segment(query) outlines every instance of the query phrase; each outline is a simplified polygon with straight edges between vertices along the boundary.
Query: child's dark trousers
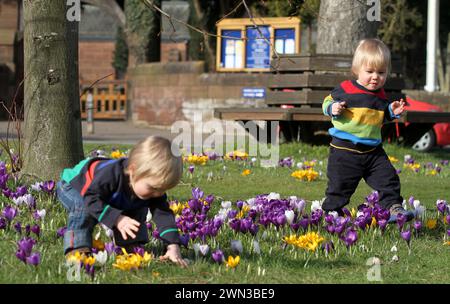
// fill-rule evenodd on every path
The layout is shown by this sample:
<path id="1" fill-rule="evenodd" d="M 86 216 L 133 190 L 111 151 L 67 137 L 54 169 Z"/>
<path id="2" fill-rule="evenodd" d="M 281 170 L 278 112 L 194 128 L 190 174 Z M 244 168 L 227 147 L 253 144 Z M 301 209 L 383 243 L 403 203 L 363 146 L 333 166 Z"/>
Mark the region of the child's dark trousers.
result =
<path id="1" fill-rule="evenodd" d="M 400 194 L 400 180 L 395 169 L 392 165 L 381 145 L 380 145 L 371 151 L 363 153 L 332 147 L 331 145 L 327 168 L 328 184 L 326 192 L 326 198 L 322 206 L 323 210 L 328 211 L 339 211 L 350 202 L 350 198 L 356 189 L 362 177 L 370 187 L 379 192 L 379 204 L 385 208 L 390 208 L 393 204 L 402 203 L 403 199 Z"/>

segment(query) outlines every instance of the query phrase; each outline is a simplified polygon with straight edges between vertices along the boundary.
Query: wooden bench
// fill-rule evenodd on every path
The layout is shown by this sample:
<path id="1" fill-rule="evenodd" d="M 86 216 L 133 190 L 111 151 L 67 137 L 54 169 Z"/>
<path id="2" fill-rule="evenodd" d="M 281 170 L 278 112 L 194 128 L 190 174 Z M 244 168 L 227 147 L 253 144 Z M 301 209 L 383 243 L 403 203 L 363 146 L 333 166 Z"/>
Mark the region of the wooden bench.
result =
<path id="1" fill-rule="evenodd" d="M 280 121 L 281 129 L 290 130 L 286 138 L 298 137 L 299 131 L 291 131 L 302 127 L 305 131 L 303 139 L 307 140 L 311 138 L 313 132 L 327 130 L 331 125 L 330 118 L 324 115 L 321 108 L 324 99 L 331 91 L 335 87 L 344 80 L 353 78 L 350 71 L 351 67 L 352 56 L 340 55 L 294 55 L 281 55 L 277 58 L 273 58 L 271 72 L 266 91 L 265 107 L 257 108 L 243 108 L 239 107 L 229 108 L 216 108 L 214 114 L 216 118 L 226 120 L 247 121 L 251 120 L 262 121 Z M 439 122 L 450 122 L 450 112 L 407 112 L 396 122 L 403 123 L 407 122 L 421 125 L 410 128 L 418 128 L 418 134 L 424 130 L 432 128 L 433 124 Z M 390 75 L 384 87 L 389 101 L 398 100 L 402 98 L 407 99 L 401 91 L 405 85 L 401 73 L 401 61 L 395 57 L 392 62 Z"/>

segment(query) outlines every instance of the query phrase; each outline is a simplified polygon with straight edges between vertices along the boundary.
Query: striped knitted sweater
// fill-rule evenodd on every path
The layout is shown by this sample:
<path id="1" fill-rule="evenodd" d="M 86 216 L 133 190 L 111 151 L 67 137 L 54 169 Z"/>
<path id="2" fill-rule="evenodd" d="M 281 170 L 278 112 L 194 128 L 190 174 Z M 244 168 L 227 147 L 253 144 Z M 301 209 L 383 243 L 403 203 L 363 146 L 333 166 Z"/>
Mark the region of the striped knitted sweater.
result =
<path id="1" fill-rule="evenodd" d="M 324 100 L 322 107 L 324 114 L 332 117 L 332 121 L 333 127 L 329 129 L 329 134 L 333 137 L 341 140 L 348 141 L 354 144 L 361 144 L 369 146 L 378 146 L 382 142 L 381 133 L 381 129 L 384 122 L 392 120 L 399 117 L 394 114 L 382 88 L 375 91 L 371 91 L 359 84 L 354 80 L 346 80 L 334 89 Z M 332 103 L 346 101 L 346 108 L 340 115 L 336 116 L 332 115 Z"/>

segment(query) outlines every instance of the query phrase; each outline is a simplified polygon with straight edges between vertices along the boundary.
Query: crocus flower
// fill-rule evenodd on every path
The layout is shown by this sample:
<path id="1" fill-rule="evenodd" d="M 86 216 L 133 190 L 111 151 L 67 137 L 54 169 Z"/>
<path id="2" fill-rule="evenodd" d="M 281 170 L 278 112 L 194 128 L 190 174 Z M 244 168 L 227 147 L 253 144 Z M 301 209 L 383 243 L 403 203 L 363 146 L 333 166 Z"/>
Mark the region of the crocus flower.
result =
<path id="1" fill-rule="evenodd" d="M 38 236 L 39 238 L 40 234 L 40 226 L 36 224 L 31 227 L 31 232 L 32 232 Z"/>
<path id="2" fill-rule="evenodd" d="M 179 236 L 180 241 L 181 245 L 182 245 L 187 248 L 188 247 L 189 239 L 189 234 L 183 234 Z"/>
<path id="3" fill-rule="evenodd" d="M 322 244 L 321 249 L 322 247 L 322 251 L 323 249 L 327 255 L 334 250 L 334 244 L 331 240 L 329 241 L 328 241 Z"/>
<path id="4" fill-rule="evenodd" d="M 2 217 L 0 217 L 0 229 L 5 229 L 7 227 L 7 223 L 5 219 Z"/>
<path id="5" fill-rule="evenodd" d="M 25 255 L 26 256 L 30 256 L 34 245 L 35 245 L 36 241 L 34 239 L 30 238 L 23 238 L 17 242 L 18 248 L 18 250 L 23 252 Z"/>
<path id="6" fill-rule="evenodd" d="M 387 225 L 387 220 L 383 219 L 381 219 L 377 222 L 379 227 L 382 232 L 384 232 L 385 229 Z"/>
<path id="7" fill-rule="evenodd" d="M 227 267 L 234 268 L 238 265 L 240 261 L 240 257 L 238 256 L 237 255 L 234 259 L 232 256 L 229 256 L 227 262 Z"/>
<path id="8" fill-rule="evenodd" d="M 199 252 L 204 256 L 206 256 L 209 251 L 209 246 L 207 244 L 203 244 L 199 246 Z"/>
<path id="9" fill-rule="evenodd" d="M 17 258 L 21 261 L 25 263 L 26 263 L 27 256 L 26 256 L 25 252 L 21 250 L 17 250 L 15 255 L 16 255 Z"/>
<path id="10" fill-rule="evenodd" d="M 203 198 L 204 194 L 204 193 L 200 188 L 196 187 L 192 189 L 192 195 L 193 199 L 198 200 L 202 198 Z"/>
<path id="11" fill-rule="evenodd" d="M 109 254 L 107 255 L 111 255 L 114 251 L 115 253 L 115 246 L 113 242 L 107 242 L 109 243 L 105 243 L 105 251 Z"/>
<path id="12" fill-rule="evenodd" d="M 254 252 L 259 255 L 261 254 L 261 251 L 259 243 L 257 240 L 253 240 L 253 252 Z"/>
<path id="13" fill-rule="evenodd" d="M 26 262 L 29 264 L 36 266 L 40 263 L 40 253 L 36 252 L 34 254 L 33 252 L 30 256 L 26 258 Z"/>
<path id="14" fill-rule="evenodd" d="M 220 264 L 221 263 L 224 261 L 224 256 L 223 252 L 219 249 L 215 250 L 212 254 L 212 257 L 215 262 Z"/>
<path id="15" fill-rule="evenodd" d="M 422 227 L 422 222 L 420 221 L 415 221 L 413 225 L 413 226 L 416 231 L 420 231 Z"/>
<path id="16" fill-rule="evenodd" d="M 95 259 L 95 260 L 99 265 L 103 265 L 107 262 L 108 256 L 108 255 L 107 251 L 99 251 L 99 252 L 93 255 Z"/>
<path id="17" fill-rule="evenodd" d="M 241 254 L 243 251 L 243 246 L 241 241 L 239 240 L 232 240 L 231 243 L 231 249 L 235 252 Z"/>
<path id="18" fill-rule="evenodd" d="M 450 225 L 450 214 L 446 216 L 445 221 L 447 225 Z"/>
<path id="19" fill-rule="evenodd" d="M 400 231 L 404 225 L 405 224 L 407 219 L 406 215 L 402 214 L 404 213 L 400 213 L 398 214 L 397 215 L 397 220 L 396 218 L 397 226 L 399 227 Z"/>
<path id="20" fill-rule="evenodd" d="M 2 212 L 3 217 L 7 219 L 10 222 L 17 216 L 18 212 L 19 211 L 15 208 L 10 206 L 6 206 Z"/>
<path id="21" fill-rule="evenodd" d="M 189 174 L 193 174 L 195 167 L 196 166 L 190 165 L 188 169 L 188 171 L 191 173 Z"/>
<path id="22" fill-rule="evenodd" d="M 445 201 L 441 201 L 443 200 L 439 201 L 437 204 L 437 208 L 438 210 L 441 214 L 445 214 L 447 207 Z"/>
<path id="23" fill-rule="evenodd" d="M 51 180 L 49 181 L 47 181 L 42 184 L 41 189 L 46 192 L 49 193 L 50 193 L 54 190 L 55 186 L 55 181 Z"/>
<path id="24" fill-rule="evenodd" d="M 410 245 L 411 235 L 411 231 L 409 230 L 405 230 L 407 231 L 404 231 L 400 233 L 402 238 L 407 242 L 408 246 Z"/>
<path id="25" fill-rule="evenodd" d="M 354 244 L 357 240 L 358 239 L 358 235 L 356 231 L 352 229 L 348 230 L 344 238 L 344 241 L 346 245 L 348 248 Z"/>
<path id="26" fill-rule="evenodd" d="M 16 222 L 13 227 L 14 227 L 14 228 L 20 235 L 22 232 L 22 227 L 20 222 Z"/>

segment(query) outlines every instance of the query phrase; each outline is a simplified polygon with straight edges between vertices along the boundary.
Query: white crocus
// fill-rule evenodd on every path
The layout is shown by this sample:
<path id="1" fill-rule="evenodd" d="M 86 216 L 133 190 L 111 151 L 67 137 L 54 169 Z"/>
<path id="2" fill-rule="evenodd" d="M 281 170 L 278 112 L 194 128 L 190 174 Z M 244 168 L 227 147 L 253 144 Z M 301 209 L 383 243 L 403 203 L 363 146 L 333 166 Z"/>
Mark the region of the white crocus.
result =
<path id="1" fill-rule="evenodd" d="M 195 257 L 198 257 L 198 255 L 200 248 L 200 244 L 196 243 L 194 245 L 193 243 L 194 254 L 195 252 Z"/>
<path id="2" fill-rule="evenodd" d="M 236 253 L 242 254 L 243 250 L 243 246 L 241 241 L 239 240 L 232 240 L 231 243 L 231 247 L 232 251 L 234 251 Z"/>
<path id="3" fill-rule="evenodd" d="M 317 200 L 313 200 L 315 201 L 312 201 L 311 210 L 313 212 L 317 210 L 322 209 L 321 204 L 322 206 L 321 201 Z"/>
<path id="4" fill-rule="evenodd" d="M 108 256 L 106 251 L 98 251 L 100 252 L 93 254 L 94 257 L 97 264 L 103 265 L 107 262 Z"/>
<path id="5" fill-rule="evenodd" d="M 417 209 L 421 204 L 419 200 L 414 200 L 413 203 L 414 209 Z"/>
<path id="6" fill-rule="evenodd" d="M 152 215 L 150 211 L 148 211 L 146 218 L 146 222 L 150 222 L 152 219 Z"/>
<path id="7" fill-rule="evenodd" d="M 224 201 L 221 203 L 221 207 L 224 209 L 230 209 L 232 205 L 231 201 Z"/>
<path id="8" fill-rule="evenodd" d="M 206 256 L 209 251 L 209 246 L 206 244 L 202 244 L 204 245 L 199 245 L 199 249 L 200 253 L 204 256 Z"/>
<path id="9" fill-rule="evenodd" d="M 40 209 L 42 210 L 37 210 L 36 212 L 39 217 L 39 218 L 44 219 L 46 215 L 46 210 L 44 209 Z"/>
<path id="10" fill-rule="evenodd" d="M 254 252 L 259 255 L 261 254 L 260 246 L 258 241 L 256 240 L 254 240 L 253 243 L 253 252 Z"/>
<path id="11" fill-rule="evenodd" d="M 279 193 L 271 192 L 267 197 L 267 201 L 275 200 L 279 200 L 281 197 Z"/>
<path id="12" fill-rule="evenodd" d="M 293 210 L 286 210 L 285 213 L 286 220 L 289 225 L 292 224 L 295 215 Z"/>

